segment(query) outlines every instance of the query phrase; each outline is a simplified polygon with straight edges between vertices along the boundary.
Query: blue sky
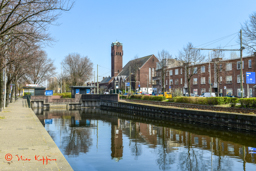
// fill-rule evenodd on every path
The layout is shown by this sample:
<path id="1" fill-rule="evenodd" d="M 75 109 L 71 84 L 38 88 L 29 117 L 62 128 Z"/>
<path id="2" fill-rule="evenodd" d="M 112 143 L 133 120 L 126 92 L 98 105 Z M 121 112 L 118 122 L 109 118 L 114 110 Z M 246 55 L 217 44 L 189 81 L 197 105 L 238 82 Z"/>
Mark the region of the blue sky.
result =
<path id="1" fill-rule="evenodd" d="M 43 48 L 51 59 L 53 59 L 58 72 L 60 72 L 61 62 L 69 53 L 78 53 L 91 59 L 94 69 L 97 70 L 97 63 L 99 66 L 99 81 L 102 80 L 102 76 L 109 76 L 111 73 L 111 48 L 111 43 L 117 40 L 123 44 L 124 55 L 123 58 L 123 66 L 136 55 L 141 57 L 151 54 L 157 55 L 157 53 L 163 49 L 168 51 L 173 57 L 177 56 L 179 51 L 189 42 L 199 48 L 201 44 L 236 33 L 224 40 L 208 46 L 210 48 L 214 48 L 227 45 L 226 48 L 239 48 L 238 43 L 238 33 L 243 23 L 249 19 L 249 15 L 256 11 L 256 0 L 216 0 L 212 1 L 204 0 L 182 0 L 178 1 L 170 0 L 107 0 L 76 0 L 74 7 L 68 12 L 63 13 L 57 21 L 60 25 L 54 25 L 49 27 L 49 32 L 56 41 L 49 46 Z M 225 55 L 228 57 L 229 52 Z"/>

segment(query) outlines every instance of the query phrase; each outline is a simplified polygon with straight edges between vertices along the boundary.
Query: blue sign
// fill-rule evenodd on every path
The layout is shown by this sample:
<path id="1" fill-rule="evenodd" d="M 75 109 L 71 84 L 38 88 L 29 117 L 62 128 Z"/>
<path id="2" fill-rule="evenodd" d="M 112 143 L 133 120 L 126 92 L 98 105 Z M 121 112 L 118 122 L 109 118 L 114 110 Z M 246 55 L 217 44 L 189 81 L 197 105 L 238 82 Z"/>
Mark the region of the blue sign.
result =
<path id="1" fill-rule="evenodd" d="M 130 86 L 130 82 L 126 82 L 126 86 L 129 87 Z"/>
<path id="2" fill-rule="evenodd" d="M 86 89 L 86 94 L 90 94 L 90 89 Z"/>
<path id="3" fill-rule="evenodd" d="M 140 84 L 137 86 L 140 87 Z"/>
<path id="4" fill-rule="evenodd" d="M 52 124 L 52 119 L 46 119 L 44 120 L 45 124 Z"/>
<path id="5" fill-rule="evenodd" d="M 45 96 L 52 96 L 53 94 L 53 90 L 46 90 L 45 92 Z"/>
<path id="6" fill-rule="evenodd" d="M 171 89 L 171 86 L 169 86 L 169 89 Z"/>
<path id="7" fill-rule="evenodd" d="M 255 81 L 255 72 L 246 72 L 246 84 L 256 84 Z"/>
<path id="8" fill-rule="evenodd" d="M 79 120 L 75 120 L 75 125 L 79 126 Z"/>
<path id="9" fill-rule="evenodd" d="M 248 151 L 250 155 L 252 153 L 255 154 L 256 152 L 256 148 L 252 147 L 248 147 Z"/>
<path id="10" fill-rule="evenodd" d="M 86 120 L 86 125 L 90 125 L 90 120 Z"/>
<path id="11" fill-rule="evenodd" d="M 80 89 L 76 89 L 76 94 L 80 94 Z"/>

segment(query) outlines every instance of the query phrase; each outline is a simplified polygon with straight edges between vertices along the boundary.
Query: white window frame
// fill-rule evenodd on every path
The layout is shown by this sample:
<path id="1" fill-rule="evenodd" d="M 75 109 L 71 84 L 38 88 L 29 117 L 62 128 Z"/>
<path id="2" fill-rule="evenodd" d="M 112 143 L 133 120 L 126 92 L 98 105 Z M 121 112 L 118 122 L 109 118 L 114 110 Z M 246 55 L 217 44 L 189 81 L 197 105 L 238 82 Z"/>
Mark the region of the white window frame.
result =
<path id="1" fill-rule="evenodd" d="M 182 80 L 183 81 L 181 77 L 180 82 L 180 84 L 182 84 Z"/>
<path id="2" fill-rule="evenodd" d="M 179 73 L 179 69 L 175 69 L 175 75 L 178 75 Z"/>
<path id="3" fill-rule="evenodd" d="M 170 70 L 170 76 L 174 75 L 173 74 L 173 70 Z"/>
<path id="4" fill-rule="evenodd" d="M 241 83 L 240 75 L 241 74 L 237 75 L 237 83 Z M 244 76 L 242 76 L 243 78 L 243 84 L 244 82 Z"/>
<path id="5" fill-rule="evenodd" d="M 198 83 L 197 84 L 197 78 L 193 78 L 193 83 L 193 85 L 197 85 Z M 196 83 L 194 83 L 195 82 L 196 80 Z"/>
<path id="6" fill-rule="evenodd" d="M 238 67 L 239 65 L 240 67 L 240 61 L 237 61 L 237 68 L 239 70 L 242 68 Z M 241 69 L 244 69 L 244 61 L 242 61 L 243 68 Z"/>
<path id="7" fill-rule="evenodd" d="M 179 84 L 179 79 L 175 79 L 175 85 L 180 85 Z M 177 84 L 176 83 L 177 80 Z"/>
<path id="8" fill-rule="evenodd" d="M 232 83 L 232 76 L 228 75 L 230 76 L 226 76 L 226 84 L 231 84 Z M 231 79 L 227 79 L 230 78 L 231 78 Z"/>
<path id="9" fill-rule="evenodd" d="M 170 85 L 173 85 L 173 79 L 170 79 Z"/>
<path id="10" fill-rule="evenodd" d="M 252 60 L 250 60 L 252 59 L 248 60 L 248 68 L 252 68 Z"/>
<path id="11" fill-rule="evenodd" d="M 226 71 L 231 71 L 232 69 L 232 63 L 226 63 Z"/>
<path id="12" fill-rule="evenodd" d="M 205 79 L 205 77 L 201 77 L 201 84 L 206 84 Z"/>
<path id="13" fill-rule="evenodd" d="M 197 67 L 194 67 L 193 70 L 193 74 L 197 74 L 198 72 Z"/>
<path id="14" fill-rule="evenodd" d="M 180 74 L 182 74 L 182 67 L 180 70 Z"/>
<path id="15" fill-rule="evenodd" d="M 205 73 L 205 66 L 201 66 L 201 73 Z"/>

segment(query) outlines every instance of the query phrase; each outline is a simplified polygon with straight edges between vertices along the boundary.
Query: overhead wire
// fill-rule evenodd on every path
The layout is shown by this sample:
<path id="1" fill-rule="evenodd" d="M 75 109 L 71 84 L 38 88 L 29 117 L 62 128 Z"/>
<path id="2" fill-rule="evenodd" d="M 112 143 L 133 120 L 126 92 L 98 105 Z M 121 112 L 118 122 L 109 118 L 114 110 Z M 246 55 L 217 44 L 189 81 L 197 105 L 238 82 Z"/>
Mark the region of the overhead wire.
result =
<path id="1" fill-rule="evenodd" d="M 205 47 L 220 41 L 229 37 L 234 36 L 232 35 L 237 34 L 237 32 L 231 34 L 230 35 L 219 38 L 208 42 L 202 44 L 195 47 L 200 47 L 198 46 L 202 47 L 201 46 Z"/>

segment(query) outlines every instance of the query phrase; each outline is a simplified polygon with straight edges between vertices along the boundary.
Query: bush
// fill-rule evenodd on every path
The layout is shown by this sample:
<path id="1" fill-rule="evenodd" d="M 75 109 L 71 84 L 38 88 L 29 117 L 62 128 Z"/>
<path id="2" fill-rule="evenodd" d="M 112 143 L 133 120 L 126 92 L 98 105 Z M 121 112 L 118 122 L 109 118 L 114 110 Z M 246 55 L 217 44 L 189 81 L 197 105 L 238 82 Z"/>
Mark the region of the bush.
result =
<path id="1" fill-rule="evenodd" d="M 24 95 L 25 96 L 31 95 L 31 93 L 29 92 L 25 92 Z"/>
<path id="2" fill-rule="evenodd" d="M 254 107 L 255 109 L 256 105 L 256 98 L 242 98 L 240 99 L 239 100 L 240 104 L 241 102 L 241 107 L 250 108 L 250 107 Z"/>
<path id="3" fill-rule="evenodd" d="M 58 95 L 62 97 L 60 98 L 71 98 L 71 92 L 66 92 L 68 93 L 55 93 L 52 95 Z"/>
<path id="4" fill-rule="evenodd" d="M 231 98 L 230 101 L 231 107 L 235 107 L 236 105 L 237 102 L 238 104 L 238 98 Z"/>
<path id="5" fill-rule="evenodd" d="M 120 99 L 128 99 L 130 97 L 127 95 L 120 95 L 120 97 L 119 95 Z"/>
<path id="6" fill-rule="evenodd" d="M 188 103 L 195 104 L 210 105 L 214 105 L 229 104 L 231 98 L 227 97 L 175 97 L 174 100 L 174 102 L 181 103 Z M 255 104 L 256 106 L 256 103 Z"/>
<path id="7" fill-rule="evenodd" d="M 131 95 L 130 98 L 131 99 L 148 100 L 160 101 L 165 100 L 165 97 L 161 96 L 151 96 L 137 95 Z"/>

